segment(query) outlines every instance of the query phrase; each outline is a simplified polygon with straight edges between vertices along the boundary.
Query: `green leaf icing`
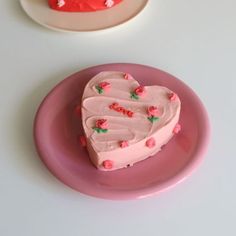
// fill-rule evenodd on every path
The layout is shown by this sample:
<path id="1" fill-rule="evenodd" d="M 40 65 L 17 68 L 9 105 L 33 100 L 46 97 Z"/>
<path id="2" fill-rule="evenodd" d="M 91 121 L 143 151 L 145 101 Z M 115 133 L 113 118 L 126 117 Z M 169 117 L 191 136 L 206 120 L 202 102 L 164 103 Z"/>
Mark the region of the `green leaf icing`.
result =
<path id="1" fill-rule="evenodd" d="M 133 92 L 129 93 L 131 94 L 131 99 L 133 99 L 138 100 L 139 98 L 138 94 L 137 96 L 136 93 Z"/>
<path id="2" fill-rule="evenodd" d="M 153 117 L 148 117 L 148 120 L 152 123 L 153 123 L 159 120 L 159 117 L 157 117 L 151 116 Z"/>
<path id="3" fill-rule="evenodd" d="M 97 86 L 95 87 L 100 95 L 101 94 L 103 93 L 103 89 L 101 87 Z"/>
<path id="4" fill-rule="evenodd" d="M 107 133 L 108 131 L 108 129 L 103 129 L 95 127 L 92 129 L 94 130 L 98 133 Z"/>

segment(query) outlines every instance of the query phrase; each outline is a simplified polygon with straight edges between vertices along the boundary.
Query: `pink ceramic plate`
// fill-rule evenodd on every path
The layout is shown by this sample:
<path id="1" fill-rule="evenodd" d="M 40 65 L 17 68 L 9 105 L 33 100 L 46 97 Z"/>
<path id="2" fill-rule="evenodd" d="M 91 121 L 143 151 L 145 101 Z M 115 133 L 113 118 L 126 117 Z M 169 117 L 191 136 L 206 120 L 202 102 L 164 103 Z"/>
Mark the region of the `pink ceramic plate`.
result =
<path id="1" fill-rule="evenodd" d="M 70 76 L 64 80 L 52 90 L 42 103 L 36 115 L 34 131 L 35 141 L 39 155 L 50 171 L 59 179 L 67 185 L 80 192 L 100 198 L 113 199 L 129 199 L 142 198 L 153 195 L 173 186 L 186 178 L 199 164 L 202 160 L 208 144 L 209 138 L 209 126 L 207 114 L 201 102 L 195 93 L 185 84 L 171 75 L 157 69 L 142 65 L 132 64 L 109 64 L 92 67 L 84 70 Z M 132 74 L 142 85 L 152 85 L 156 84 L 165 86 L 176 92 L 179 96 L 182 102 L 182 110 L 180 120 L 182 127 L 182 131 L 167 144 L 162 151 L 155 156 L 139 163 L 130 168 L 109 172 L 98 171 L 90 162 L 88 155 L 85 149 L 81 147 L 78 141 L 78 135 L 82 134 L 81 121 L 75 110 L 76 105 L 80 103 L 81 96 L 85 85 L 89 79 L 99 72 L 111 70 L 123 71 Z"/>

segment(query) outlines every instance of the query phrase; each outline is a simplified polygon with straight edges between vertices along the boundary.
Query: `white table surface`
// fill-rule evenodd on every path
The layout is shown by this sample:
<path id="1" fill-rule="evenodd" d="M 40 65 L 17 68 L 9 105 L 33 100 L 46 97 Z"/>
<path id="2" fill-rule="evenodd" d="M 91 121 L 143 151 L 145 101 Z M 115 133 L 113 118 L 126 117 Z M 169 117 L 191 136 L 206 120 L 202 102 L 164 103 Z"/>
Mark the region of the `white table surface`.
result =
<path id="1" fill-rule="evenodd" d="M 58 33 L 41 27 L 27 17 L 16 0 L 1 1 L 0 14 L 0 56 L 1 68 L 0 91 L 0 144 L 0 236 L 25 236 L 110 235 L 114 236 L 127 235 L 175 235 L 179 236 L 220 235 L 236 235 L 235 221 L 236 217 L 236 153 L 235 149 L 236 143 L 236 15 L 236 0 L 217 1 L 213 0 L 151 0 L 144 13 L 128 24 L 111 31 L 81 35 Z M 37 107 L 45 95 L 60 81 L 69 74 L 90 66 L 113 62 L 127 62 L 145 64 L 163 69 L 181 79 L 194 89 L 201 98 L 208 110 L 212 127 L 212 137 L 208 153 L 203 164 L 188 180 L 171 190 L 154 197 L 132 201 L 109 201 L 93 198 L 79 193 L 64 185 L 51 175 L 37 156 L 32 138 L 32 124 Z"/>

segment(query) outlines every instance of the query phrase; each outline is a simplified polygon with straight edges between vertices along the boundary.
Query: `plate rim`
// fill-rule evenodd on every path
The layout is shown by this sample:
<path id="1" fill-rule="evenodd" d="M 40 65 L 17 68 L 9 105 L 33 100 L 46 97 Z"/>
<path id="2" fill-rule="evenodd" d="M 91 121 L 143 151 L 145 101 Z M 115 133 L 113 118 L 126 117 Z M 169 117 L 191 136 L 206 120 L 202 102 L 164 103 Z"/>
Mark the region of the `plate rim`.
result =
<path id="1" fill-rule="evenodd" d="M 211 132 L 211 128 L 208 114 L 206 109 L 201 100 L 195 92 L 189 86 L 179 79 L 172 75 L 158 68 L 146 65 L 133 63 L 109 63 L 107 64 L 101 64 L 85 68 L 78 71 L 66 77 L 52 88 L 43 99 L 38 108 L 35 115 L 33 125 L 33 137 L 35 145 L 38 155 L 43 162 L 47 168 L 53 175 L 55 177 L 61 181 L 61 182 L 80 193 L 99 198 L 110 200 L 127 200 L 140 199 L 156 195 L 169 189 L 182 182 L 190 176 L 199 166 L 202 162 L 204 158 L 207 151 L 210 140 Z M 195 153 L 194 151 L 194 156 L 189 163 L 184 166 L 182 170 L 172 177 L 160 184 L 136 190 L 129 191 L 128 193 L 118 191 L 118 190 L 109 191 L 105 191 L 101 194 L 96 192 L 96 195 L 93 191 L 89 191 L 86 189 L 78 189 L 73 186 L 61 172 L 59 176 L 54 166 L 42 155 L 42 151 L 39 145 L 37 134 L 39 129 L 38 124 L 40 122 L 39 117 L 41 112 L 44 105 L 50 97 L 59 88 L 65 83 L 69 80 L 73 78 L 76 74 L 81 73 L 84 71 L 93 69 L 105 66 L 119 66 L 121 65 L 143 67 L 147 69 L 152 69 L 159 71 L 168 75 L 176 79 L 180 83 L 188 88 L 191 93 L 194 97 L 202 111 L 201 115 L 204 125 L 205 129 L 205 133 L 201 140 L 198 140 L 198 144 Z"/>

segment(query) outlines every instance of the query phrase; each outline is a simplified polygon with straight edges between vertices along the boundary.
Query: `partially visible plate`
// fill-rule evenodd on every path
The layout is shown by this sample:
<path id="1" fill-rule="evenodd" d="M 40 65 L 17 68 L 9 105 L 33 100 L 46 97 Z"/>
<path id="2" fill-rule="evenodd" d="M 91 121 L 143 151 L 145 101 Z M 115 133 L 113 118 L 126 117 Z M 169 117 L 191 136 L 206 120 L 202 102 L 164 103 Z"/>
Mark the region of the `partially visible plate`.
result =
<path id="1" fill-rule="evenodd" d="M 57 85 L 46 97 L 40 106 L 35 119 L 34 135 L 38 153 L 45 164 L 52 173 L 65 184 L 82 193 L 101 198 L 117 200 L 133 199 L 142 198 L 156 194 L 175 185 L 185 179 L 202 161 L 209 142 L 209 123 L 206 111 L 202 103 L 196 94 L 184 83 L 171 75 L 164 72 L 158 69 L 147 66 L 134 64 L 122 64 L 109 64 L 92 67 L 81 71 L 70 76 Z M 101 71 L 123 71 L 131 74 L 143 85 L 153 85 L 155 84 L 168 87 L 179 95 L 182 103 L 182 109 L 180 119 L 180 123 L 182 127 L 181 132 L 177 135 L 165 146 L 163 150 L 152 157 L 136 164 L 132 167 L 120 170 L 109 172 L 98 171 L 90 162 L 86 149 L 81 147 L 78 140 L 78 135 L 82 134 L 81 119 L 75 111 L 76 105 L 80 103 L 83 90 L 88 80 Z"/>
<path id="2" fill-rule="evenodd" d="M 125 0 L 116 6 L 110 9 L 94 12 L 82 13 L 78 13 L 74 12 L 72 13 L 56 11 L 51 9 L 48 5 L 47 0 L 20 0 L 22 7 L 27 14 L 35 21 L 45 27 L 56 30 L 60 31 L 75 32 L 85 32 L 102 30 L 117 26 L 126 22 L 133 18 L 141 12 L 147 4 L 148 0 Z"/>

